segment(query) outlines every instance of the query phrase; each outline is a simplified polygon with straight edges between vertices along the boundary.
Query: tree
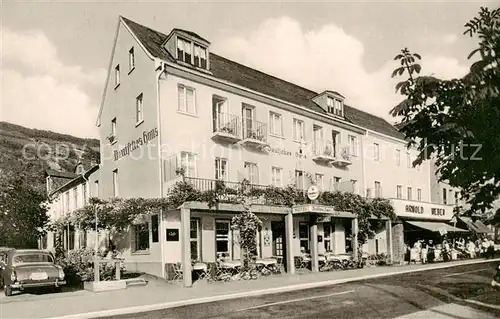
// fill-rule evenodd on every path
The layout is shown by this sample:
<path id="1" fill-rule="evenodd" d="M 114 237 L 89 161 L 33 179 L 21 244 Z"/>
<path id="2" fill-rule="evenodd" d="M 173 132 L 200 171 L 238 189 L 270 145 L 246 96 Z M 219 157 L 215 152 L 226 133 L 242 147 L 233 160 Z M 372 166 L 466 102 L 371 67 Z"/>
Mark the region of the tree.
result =
<path id="1" fill-rule="evenodd" d="M 38 241 L 43 234 L 45 226 L 49 219 L 47 214 L 49 201 L 45 193 L 28 182 L 28 178 L 27 174 L 20 172 L 11 173 L 3 172 L 0 176 L 0 246 L 7 246 L 15 248 L 38 248 Z"/>
<path id="2" fill-rule="evenodd" d="M 492 208 L 492 203 L 500 196 L 500 78 L 499 74 L 500 40 L 500 9 L 490 10 L 482 6 L 478 16 L 466 23 L 464 34 L 478 37 L 478 48 L 470 52 L 469 59 L 479 55 L 479 59 L 473 63 L 468 74 L 461 79 L 442 80 L 432 76 L 419 76 L 422 67 L 418 63 L 421 57 L 405 48 L 395 57 L 402 65 L 393 72 L 392 77 L 406 75 L 406 79 L 396 85 L 396 92 L 400 92 L 406 98 L 391 111 L 392 115 L 401 119 L 399 125 L 400 129 L 406 136 L 409 141 L 408 146 L 416 146 L 419 154 L 413 165 L 419 165 L 425 160 L 434 159 L 440 181 L 447 181 L 451 186 L 460 188 L 462 197 L 469 203 L 468 212 L 484 212 Z"/>
<path id="3" fill-rule="evenodd" d="M 253 252 L 257 250 L 257 232 L 262 226 L 262 222 L 251 210 L 251 199 L 248 180 L 244 180 L 241 184 L 238 194 L 239 201 L 243 206 L 243 211 L 235 215 L 232 219 L 233 229 L 239 230 L 239 242 L 243 255 L 243 268 L 248 269 L 251 260 L 253 256 Z"/>

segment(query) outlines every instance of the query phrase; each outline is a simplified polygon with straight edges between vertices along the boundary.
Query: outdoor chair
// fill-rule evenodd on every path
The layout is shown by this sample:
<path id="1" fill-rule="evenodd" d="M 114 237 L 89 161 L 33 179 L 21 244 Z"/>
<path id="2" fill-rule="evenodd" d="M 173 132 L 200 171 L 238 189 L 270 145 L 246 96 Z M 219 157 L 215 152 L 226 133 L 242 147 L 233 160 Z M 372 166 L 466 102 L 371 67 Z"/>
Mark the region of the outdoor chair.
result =
<path id="1" fill-rule="evenodd" d="M 183 280 L 183 276 L 182 267 L 181 263 L 177 263 L 173 265 L 174 271 L 173 281 L 179 281 Z"/>

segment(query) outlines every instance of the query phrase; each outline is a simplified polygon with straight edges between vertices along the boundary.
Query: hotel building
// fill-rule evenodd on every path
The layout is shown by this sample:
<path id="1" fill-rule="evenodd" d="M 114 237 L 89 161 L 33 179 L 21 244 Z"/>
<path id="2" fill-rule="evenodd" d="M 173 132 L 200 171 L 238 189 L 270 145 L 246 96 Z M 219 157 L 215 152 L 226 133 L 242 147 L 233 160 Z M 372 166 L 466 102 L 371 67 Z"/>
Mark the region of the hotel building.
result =
<path id="1" fill-rule="evenodd" d="M 105 199 L 112 197 L 141 197 L 150 198 L 166 196 L 170 187 L 180 179 L 175 170 L 183 167 L 186 180 L 202 191 L 213 188 L 216 180 L 224 180 L 228 186 L 245 179 L 258 187 L 267 185 L 284 186 L 293 183 L 297 189 L 306 189 L 313 183 L 321 190 L 353 192 L 362 196 L 391 198 L 400 219 L 394 226 L 389 220 L 362 249 L 370 254 L 386 253 L 396 262 L 404 240 L 405 220 L 447 221 L 451 216 L 447 205 L 431 204 L 430 171 L 428 162 L 414 169 L 410 164 L 417 152 L 406 149 L 404 137 L 391 125 L 383 119 L 346 105 L 344 95 L 329 88 L 318 93 L 229 60 L 211 52 L 209 41 L 190 31 L 175 29 L 166 34 L 151 29 L 120 16 L 115 36 L 104 94 L 97 122 L 101 143 L 101 162 L 98 175 L 100 186 L 98 196 Z M 239 260 L 238 232 L 230 227 L 231 217 L 242 209 L 238 205 L 222 204 L 215 210 L 202 203 L 184 205 L 173 211 L 163 211 L 151 217 L 147 225 L 134 225 L 120 244 L 127 267 L 168 278 L 172 265 L 181 262 L 185 273 L 190 274 L 191 259 L 213 262 L 220 256 Z M 311 205 L 289 209 L 256 204 L 251 207 L 264 223 L 258 237 L 258 257 L 282 256 L 289 272 L 294 272 L 293 258 L 303 250 L 311 250 L 313 270 L 317 270 L 317 256 L 327 251 L 339 254 L 356 249 L 357 218 L 350 212 L 334 212 L 330 209 Z M 190 275 L 184 275 L 184 283 L 190 286 Z"/>

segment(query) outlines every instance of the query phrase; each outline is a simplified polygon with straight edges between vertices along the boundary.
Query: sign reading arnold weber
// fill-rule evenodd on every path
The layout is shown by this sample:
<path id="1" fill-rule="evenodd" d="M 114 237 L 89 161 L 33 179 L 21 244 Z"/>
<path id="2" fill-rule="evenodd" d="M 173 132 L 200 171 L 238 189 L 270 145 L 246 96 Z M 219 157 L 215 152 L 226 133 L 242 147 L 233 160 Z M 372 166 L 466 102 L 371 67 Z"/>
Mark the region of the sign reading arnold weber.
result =
<path id="1" fill-rule="evenodd" d="M 114 158 L 115 161 L 125 156 L 129 156 L 131 152 L 139 148 L 153 140 L 157 137 L 158 137 L 158 130 L 159 129 L 155 128 L 149 131 L 144 131 L 141 137 L 138 137 L 137 139 L 130 141 L 122 148 L 118 150 L 114 150 L 113 152 Z"/>
<path id="2" fill-rule="evenodd" d="M 410 201 L 398 199 L 392 199 L 391 201 L 394 207 L 396 215 L 400 217 L 416 218 L 420 219 L 449 220 L 453 217 L 453 207 L 445 205 L 425 202 Z"/>

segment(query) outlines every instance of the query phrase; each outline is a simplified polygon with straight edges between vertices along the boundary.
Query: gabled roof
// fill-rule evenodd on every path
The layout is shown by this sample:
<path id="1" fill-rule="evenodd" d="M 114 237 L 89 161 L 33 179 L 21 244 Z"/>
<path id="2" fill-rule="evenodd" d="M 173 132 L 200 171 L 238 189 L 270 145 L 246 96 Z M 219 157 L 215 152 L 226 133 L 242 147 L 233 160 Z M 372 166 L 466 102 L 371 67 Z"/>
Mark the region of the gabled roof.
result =
<path id="1" fill-rule="evenodd" d="M 53 195 L 56 193 L 63 192 L 77 185 L 84 183 L 88 177 L 99 169 L 99 165 L 98 164 L 93 166 L 82 174 L 73 174 L 76 176 L 70 180 L 69 181 L 58 188 L 52 191 L 51 191 L 49 195 Z"/>
<path id="2" fill-rule="evenodd" d="M 308 89 L 225 58 L 216 54 L 210 52 L 209 56 L 210 60 L 210 71 L 214 77 L 252 90 L 270 96 L 277 98 L 290 103 L 302 106 L 326 115 L 326 111 L 311 100 L 318 95 L 318 93 Z M 144 26 L 122 16 L 122 19 L 149 53 L 154 57 L 169 62 L 176 63 L 174 57 L 162 46 L 168 36 L 165 34 Z M 344 110 L 345 119 L 349 122 L 367 129 L 396 138 L 404 140 L 404 135 L 384 119 L 352 107 L 345 105 Z M 340 94 L 334 91 L 330 91 L 336 94 Z"/>
<path id="3" fill-rule="evenodd" d="M 67 172 L 59 171 L 51 169 L 46 169 L 45 172 L 45 177 L 49 176 L 53 177 L 62 178 L 72 179 L 76 177 L 78 175 L 76 174 L 71 172 Z"/>

